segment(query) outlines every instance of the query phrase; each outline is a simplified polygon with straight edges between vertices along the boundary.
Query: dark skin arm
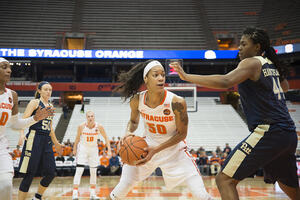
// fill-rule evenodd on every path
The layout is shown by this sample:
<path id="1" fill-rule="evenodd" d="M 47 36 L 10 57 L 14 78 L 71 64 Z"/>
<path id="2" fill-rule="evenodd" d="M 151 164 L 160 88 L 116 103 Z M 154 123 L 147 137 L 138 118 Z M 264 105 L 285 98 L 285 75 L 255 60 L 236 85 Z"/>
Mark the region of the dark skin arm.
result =
<path id="1" fill-rule="evenodd" d="M 201 85 L 202 86 L 210 88 L 223 89 L 229 88 L 244 81 L 248 79 L 255 81 L 257 81 L 259 78 L 261 71 L 261 64 L 259 60 L 255 58 L 246 58 L 239 63 L 236 69 L 224 75 L 198 75 L 188 74 L 184 72 L 184 71 L 178 62 L 174 62 L 170 64 L 178 73 L 181 79 L 190 82 Z"/>

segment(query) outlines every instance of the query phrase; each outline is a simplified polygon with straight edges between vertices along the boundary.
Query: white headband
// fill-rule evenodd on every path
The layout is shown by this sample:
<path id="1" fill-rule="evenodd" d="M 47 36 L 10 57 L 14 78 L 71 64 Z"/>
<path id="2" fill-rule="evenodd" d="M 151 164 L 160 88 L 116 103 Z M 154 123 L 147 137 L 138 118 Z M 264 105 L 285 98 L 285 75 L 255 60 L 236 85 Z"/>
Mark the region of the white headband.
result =
<path id="1" fill-rule="evenodd" d="M 0 57 L 0 63 L 3 62 L 8 62 L 9 64 L 9 61 L 4 58 Z"/>
<path id="2" fill-rule="evenodd" d="M 145 78 L 148 72 L 155 66 L 162 66 L 163 67 L 161 63 L 159 61 L 155 60 L 153 61 L 152 61 L 146 65 L 145 69 L 144 67 L 143 78 Z"/>

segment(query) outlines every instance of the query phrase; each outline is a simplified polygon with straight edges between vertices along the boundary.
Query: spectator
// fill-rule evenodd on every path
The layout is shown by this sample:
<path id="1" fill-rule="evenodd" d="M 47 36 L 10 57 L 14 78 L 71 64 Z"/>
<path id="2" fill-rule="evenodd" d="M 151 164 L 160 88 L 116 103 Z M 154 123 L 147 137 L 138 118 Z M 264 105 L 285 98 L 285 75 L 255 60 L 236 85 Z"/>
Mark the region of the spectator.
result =
<path id="1" fill-rule="evenodd" d="M 191 149 L 190 152 L 191 155 L 195 161 L 197 160 L 198 156 L 194 149 Z"/>
<path id="2" fill-rule="evenodd" d="M 72 161 L 72 163 L 75 159 L 73 153 L 74 152 L 71 152 L 68 157 L 67 160 L 68 161 Z"/>
<path id="3" fill-rule="evenodd" d="M 105 148 L 105 143 L 104 145 L 103 141 L 99 140 L 101 142 L 98 142 L 98 145 L 99 155 L 101 155 L 101 153 Z"/>
<path id="4" fill-rule="evenodd" d="M 220 157 L 222 155 L 222 151 L 220 147 L 221 146 L 217 146 L 216 151 L 215 151 L 218 156 Z"/>
<path id="5" fill-rule="evenodd" d="M 85 107 L 84 103 L 82 101 L 81 112 L 82 113 L 86 112 L 85 111 L 84 107 Z"/>
<path id="6" fill-rule="evenodd" d="M 106 153 L 104 152 L 100 159 L 100 168 L 99 166 L 100 171 L 100 175 L 108 175 L 110 173 L 109 160 L 109 159 Z"/>
<path id="7" fill-rule="evenodd" d="M 65 156 L 69 156 L 70 155 L 72 151 L 72 147 L 68 145 L 64 147 L 63 154 Z"/>
<path id="8" fill-rule="evenodd" d="M 201 174 L 206 175 L 210 174 L 209 173 L 208 157 L 207 156 L 205 151 L 200 151 L 200 153 L 199 157 L 196 161 L 197 164 L 199 169 L 200 169 Z"/>
<path id="9" fill-rule="evenodd" d="M 219 171 L 220 172 L 221 167 L 220 164 L 220 159 L 216 154 L 216 152 L 212 152 L 212 157 L 211 157 L 209 162 L 210 166 L 211 172 L 212 175 L 216 175 Z M 217 170 L 217 171 L 215 170 L 216 168 Z"/>
<path id="10" fill-rule="evenodd" d="M 116 151 L 112 151 L 112 156 L 109 160 L 110 171 L 111 175 L 121 175 L 121 167 L 120 163 L 119 158 L 115 152 Z"/>
<path id="11" fill-rule="evenodd" d="M 65 102 L 63 105 L 62 111 L 63 110 L 64 119 L 66 119 L 67 118 L 68 108 L 67 104 Z"/>
<path id="12" fill-rule="evenodd" d="M 201 145 L 197 151 L 202 152 L 200 151 L 205 151 L 205 150 Z"/>
<path id="13" fill-rule="evenodd" d="M 221 167 L 223 167 L 225 161 L 228 155 L 226 152 L 224 152 L 221 158 L 220 163 Z"/>
<path id="14" fill-rule="evenodd" d="M 226 143 L 226 145 L 223 151 L 223 154 L 225 152 L 229 155 L 231 151 L 231 149 L 228 143 Z"/>
<path id="15" fill-rule="evenodd" d="M 18 145 L 17 144 L 16 149 L 13 150 L 14 157 L 16 158 L 20 158 L 21 156 L 20 146 Z"/>
<path id="16" fill-rule="evenodd" d="M 52 147 L 54 155 L 54 157 L 57 157 L 58 155 L 57 151 L 56 153 L 55 145 L 52 146 Z"/>
<path id="17" fill-rule="evenodd" d="M 64 156 L 62 154 L 58 154 L 60 155 L 56 157 L 55 160 L 56 161 L 60 161 L 64 162 L 65 160 Z"/>

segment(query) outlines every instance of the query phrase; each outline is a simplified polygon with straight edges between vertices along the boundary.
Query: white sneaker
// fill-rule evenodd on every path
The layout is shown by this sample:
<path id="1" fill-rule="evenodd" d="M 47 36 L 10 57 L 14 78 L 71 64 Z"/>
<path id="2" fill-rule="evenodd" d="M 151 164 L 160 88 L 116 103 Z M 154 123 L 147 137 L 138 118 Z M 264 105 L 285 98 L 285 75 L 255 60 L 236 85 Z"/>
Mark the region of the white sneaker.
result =
<path id="1" fill-rule="evenodd" d="M 78 190 L 73 190 L 72 199 L 73 200 L 78 200 Z"/>
<path id="2" fill-rule="evenodd" d="M 93 189 L 91 190 L 90 191 L 90 200 L 99 200 L 100 199 L 96 194 L 95 190 Z"/>

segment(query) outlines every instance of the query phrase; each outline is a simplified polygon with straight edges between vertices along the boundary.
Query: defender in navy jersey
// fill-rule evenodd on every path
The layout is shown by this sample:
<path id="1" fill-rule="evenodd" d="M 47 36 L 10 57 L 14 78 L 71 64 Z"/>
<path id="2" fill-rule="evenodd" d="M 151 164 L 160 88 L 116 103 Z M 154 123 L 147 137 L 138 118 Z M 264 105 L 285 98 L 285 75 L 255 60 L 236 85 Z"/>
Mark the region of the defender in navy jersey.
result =
<path id="1" fill-rule="evenodd" d="M 33 178 L 37 173 L 41 174 L 43 177 L 39 185 L 37 193 L 35 195 L 34 199 L 40 199 L 47 188 L 53 179 L 55 175 L 55 161 L 53 152 L 52 147 L 53 142 L 58 153 L 62 151 L 62 145 L 59 144 L 56 138 L 52 125 L 53 115 L 39 121 L 35 124 L 29 127 L 29 131 L 26 135 L 26 139 L 23 148 L 19 168 L 19 173 L 24 173 L 24 177 L 19 187 L 18 200 L 25 200 L 30 186 Z M 52 93 L 52 89 L 51 85 L 47 82 L 44 81 L 39 84 L 37 89 L 36 98 L 30 101 L 24 113 L 23 117 L 27 117 L 35 114 L 35 113 L 39 107 L 44 108 L 51 108 L 53 107 L 49 102 Z"/>
<path id="2" fill-rule="evenodd" d="M 239 50 L 239 56 L 241 60 L 236 69 L 225 75 L 193 75 L 185 73 L 179 63 L 175 62 L 170 64 L 178 72 L 181 79 L 211 88 L 229 88 L 238 83 L 239 91 L 243 108 L 248 122 L 248 126 L 251 134 L 238 144 L 227 158 L 221 172 L 217 175 L 216 180 L 222 199 L 229 200 L 239 199 L 236 186 L 240 181 L 256 172 L 261 166 L 264 170 L 265 183 L 274 183 L 277 181 L 282 190 L 293 200 L 300 200 L 300 193 L 297 172 L 295 153 L 298 141 L 294 123 L 289 114 L 285 101 L 284 92 L 288 90 L 288 83 L 285 78 L 287 73 L 287 68 L 280 63 L 275 52 L 274 48 L 270 46 L 270 42 L 268 34 L 263 30 L 256 28 L 247 28 L 243 33 L 240 43 Z"/>

